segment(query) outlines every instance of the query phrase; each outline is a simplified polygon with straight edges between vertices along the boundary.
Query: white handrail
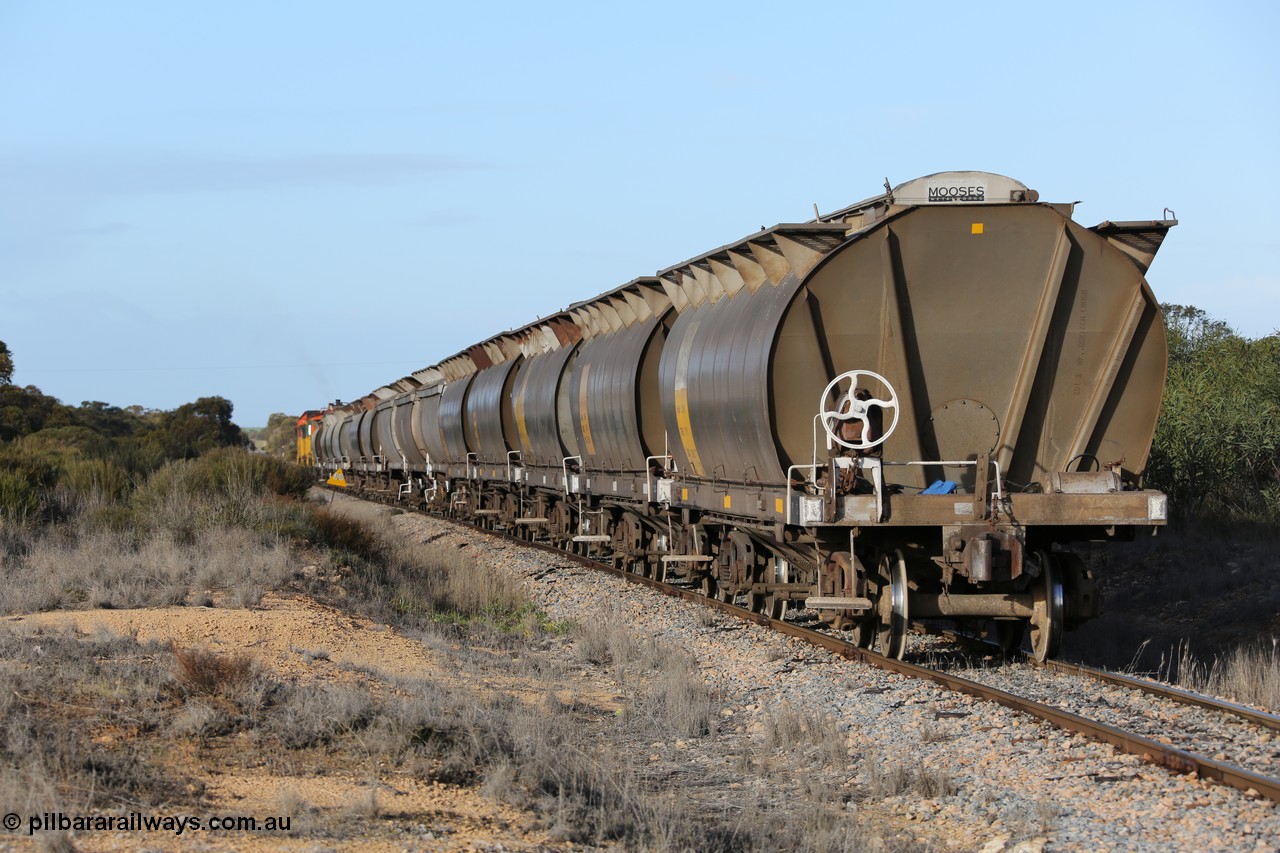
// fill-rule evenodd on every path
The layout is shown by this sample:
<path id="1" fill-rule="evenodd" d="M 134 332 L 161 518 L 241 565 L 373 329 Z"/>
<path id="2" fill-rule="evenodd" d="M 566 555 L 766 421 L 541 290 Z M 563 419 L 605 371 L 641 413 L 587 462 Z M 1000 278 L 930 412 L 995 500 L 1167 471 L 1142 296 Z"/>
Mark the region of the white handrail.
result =
<path id="1" fill-rule="evenodd" d="M 646 474 L 646 495 L 649 501 L 654 501 L 654 482 L 655 478 L 652 473 L 652 463 L 660 459 L 665 460 L 670 464 L 663 468 L 676 473 L 677 470 L 674 459 L 670 454 L 658 456 L 647 456 L 645 468 Z"/>
<path id="2" fill-rule="evenodd" d="M 569 491 L 568 487 L 569 479 L 568 462 L 571 460 L 576 460 L 581 468 L 582 457 L 580 456 L 570 456 L 562 458 L 562 474 L 565 498 L 569 497 Z"/>
<path id="3" fill-rule="evenodd" d="M 812 465 L 792 465 L 787 470 L 787 497 L 784 524 L 792 525 L 792 492 L 796 490 L 791 485 L 793 481 L 792 472 L 799 470 L 809 470 L 813 485 L 820 495 L 825 495 L 826 487 L 817 486 L 817 472 L 820 467 L 816 462 Z"/>

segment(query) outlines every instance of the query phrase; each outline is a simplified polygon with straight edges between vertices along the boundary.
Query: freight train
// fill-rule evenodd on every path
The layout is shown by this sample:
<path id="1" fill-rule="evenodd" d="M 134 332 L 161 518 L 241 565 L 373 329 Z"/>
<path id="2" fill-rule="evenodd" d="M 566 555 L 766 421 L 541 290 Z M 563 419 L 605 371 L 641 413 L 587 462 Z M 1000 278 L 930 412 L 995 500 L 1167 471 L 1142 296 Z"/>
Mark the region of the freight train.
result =
<path id="1" fill-rule="evenodd" d="M 1094 578 L 1071 544 L 1131 538 L 1166 523 L 1167 498 L 1142 484 L 1168 365 L 1164 323 L 1144 274 L 1175 219 L 1078 225 L 1070 203 L 1049 203 L 1021 182 L 988 172 L 943 172 L 910 181 L 811 221 L 775 225 L 492 338 L 325 413 L 311 443 L 320 469 L 350 487 L 604 559 L 645 576 L 677 581 L 776 618 L 801 608 L 884 655 L 902 657 L 910 620 L 938 618 L 982 625 L 1010 649 L 1021 646 L 1041 661 L 1056 654 L 1062 634 L 1099 613 Z"/>

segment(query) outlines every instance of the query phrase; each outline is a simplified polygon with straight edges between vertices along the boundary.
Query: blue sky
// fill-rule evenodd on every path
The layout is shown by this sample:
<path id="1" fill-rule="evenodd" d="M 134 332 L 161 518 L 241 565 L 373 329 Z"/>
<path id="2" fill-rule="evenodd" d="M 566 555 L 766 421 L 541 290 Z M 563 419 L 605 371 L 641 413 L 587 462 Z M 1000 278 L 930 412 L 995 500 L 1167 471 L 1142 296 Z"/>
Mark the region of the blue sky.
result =
<path id="1" fill-rule="evenodd" d="M 0 1 L 0 334 L 16 357 L 15 379 L 75 405 L 85 400 L 168 409 L 208 394 L 230 398 L 241 426 L 360 395 L 489 337 L 777 222 L 800 221 L 877 193 L 883 185 L 946 169 L 985 169 L 1021 179 L 1049 201 L 1079 201 L 1077 221 L 1155 219 L 1168 206 L 1180 220 L 1147 276 L 1160 300 L 1195 305 L 1253 338 L 1280 329 L 1279 217 L 1270 194 L 1280 150 L 1280 5 L 1269 3 L 570 4 L 39 2 Z"/>

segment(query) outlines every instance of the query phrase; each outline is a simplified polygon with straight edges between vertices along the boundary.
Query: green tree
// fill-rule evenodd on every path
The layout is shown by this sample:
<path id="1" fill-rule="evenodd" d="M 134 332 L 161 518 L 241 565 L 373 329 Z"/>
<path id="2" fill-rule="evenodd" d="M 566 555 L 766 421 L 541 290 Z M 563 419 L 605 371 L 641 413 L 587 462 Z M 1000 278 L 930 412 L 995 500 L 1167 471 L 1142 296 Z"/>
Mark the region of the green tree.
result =
<path id="1" fill-rule="evenodd" d="M 1280 334 L 1252 340 L 1240 336 L 1226 324 L 1208 317 L 1202 310 L 1189 306 L 1165 305 L 1170 357 L 1164 398 L 1147 471 L 1147 482 L 1169 493 L 1177 513 L 1183 517 L 1205 515 L 1243 520 L 1272 521 L 1280 518 Z"/>
<path id="2" fill-rule="evenodd" d="M 7 385 L 11 383 L 14 366 L 11 352 L 3 341 L 0 341 L 0 385 Z"/>
<path id="3" fill-rule="evenodd" d="M 153 440 L 158 443 L 167 458 L 193 458 L 217 447 L 246 445 L 246 441 L 240 429 L 231 419 L 233 407 L 231 402 L 221 397 L 205 397 L 179 407 L 171 412 L 162 413 L 159 427 L 153 435 Z"/>
<path id="4" fill-rule="evenodd" d="M 293 460 L 296 453 L 296 432 L 297 416 L 280 413 L 274 413 L 269 416 L 267 424 L 261 437 L 265 445 L 266 452 Z"/>
<path id="5" fill-rule="evenodd" d="M 70 425 L 75 423 L 74 417 L 67 416 L 68 408 L 54 398 L 44 394 L 35 386 L 23 387 L 11 384 L 0 384 L 0 441 L 8 441 L 35 432 L 48 426 Z"/>
<path id="6" fill-rule="evenodd" d="M 141 423 L 141 418 L 127 410 L 98 401 L 84 401 L 75 412 L 78 423 L 101 435 L 115 437 L 124 436 L 133 434 Z"/>

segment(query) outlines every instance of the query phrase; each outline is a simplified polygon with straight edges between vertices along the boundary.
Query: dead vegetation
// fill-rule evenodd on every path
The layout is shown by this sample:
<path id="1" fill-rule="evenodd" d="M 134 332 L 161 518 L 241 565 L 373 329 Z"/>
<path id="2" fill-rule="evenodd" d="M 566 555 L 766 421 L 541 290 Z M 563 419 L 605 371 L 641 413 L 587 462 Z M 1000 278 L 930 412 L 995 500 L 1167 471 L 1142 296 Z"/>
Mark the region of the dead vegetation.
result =
<path id="1" fill-rule="evenodd" d="M 1164 671 L 1174 674 L 1170 680 L 1186 688 L 1211 695 L 1230 697 L 1236 701 L 1271 709 L 1280 709 L 1280 648 L 1276 637 L 1235 648 L 1206 661 L 1192 654 L 1188 644 L 1183 644 Z"/>
<path id="2" fill-rule="evenodd" d="M 215 767 L 223 774 L 266 766 L 275 776 L 303 778 L 344 773 L 393 785 L 397 775 L 472 788 L 529 812 L 552 840 L 650 850 L 806 850 L 822 838 L 822 849 L 902 849 L 849 816 L 837 785 L 794 786 L 804 776 L 845 772 L 838 736 L 821 719 L 780 708 L 764 741 L 736 746 L 760 755 L 749 778 L 726 772 L 715 761 L 734 736 L 716 731 L 713 700 L 697 680 L 683 655 L 619 630 L 609 644 L 626 651 L 603 674 L 572 646 L 508 634 L 507 641 L 456 649 L 452 680 L 371 678 L 349 685 L 286 682 L 241 655 L 139 643 L 130 638 L 3 634 L 7 771 L 2 804 L 12 811 L 121 810 L 145 803 L 155 806 L 209 807 L 205 785 L 176 766 Z M 320 809 L 284 788 L 276 808 L 292 820 L 292 835 L 343 842 L 383 830 L 375 783 L 363 798 L 341 811 Z M 603 675 L 611 697 L 606 704 L 566 685 Z M 491 684 L 520 678 L 525 690 L 458 689 L 458 684 Z M 451 631 L 428 641 L 443 646 L 457 636 Z M 662 761 L 649 760 L 659 742 Z"/>
<path id="3" fill-rule="evenodd" d="M 362 795 L 340 809 L 315 805 L 298 787 L 283 786 L 271 806 L 291 818 L 291 836 L 338 842 L 378 837 L 422 818 L 384 815 L 378 791 L 424 780 L 476 791 L 517 808 L 552 842 L 649 850 L 906 850 L 913 844 L 850 814 L 847 803 L 871 798 L 842 784 L 853 770 L 840 733 L 825 720 L 784 707 L 773 710 L 763 736 L 744 739 L 718 716 L 719 707 L 684 650 L 628 632 L 622 618 L 579 626 L 551 623 L 500 574 L 484 570 L 464 547 L 409 543 L 391 532 L 384 513 L 354 519 L 335 508 L 288 506 L 231 477 L 224 493 L 205 497 L 218 506 L 186 507 L 145 537 L 132 524 L 178 506 L 172 480 L 116 529 L 87 519 L 56 529 L 0 529 L 5 584 L 2 611 L 179 605 L 258 607 L 269 590 L 301 593 L 399 630 L 449 657 L 448 673 L 408 678 L 349 668 L 343 683 L 286 679 L 241 654 L 140 642 L 131 637 L 0 631 L 0 725 L 4 725 L 0 803 L 21 814 L 53 810 L 110 812 L 145 806 L 207 808 L 214 804 L 206 779 L 186 767 L 304 779 L 338 776 L 370 780 Z M 310 666 L 336 667 L 324 647 L 294 650 Z"/>

